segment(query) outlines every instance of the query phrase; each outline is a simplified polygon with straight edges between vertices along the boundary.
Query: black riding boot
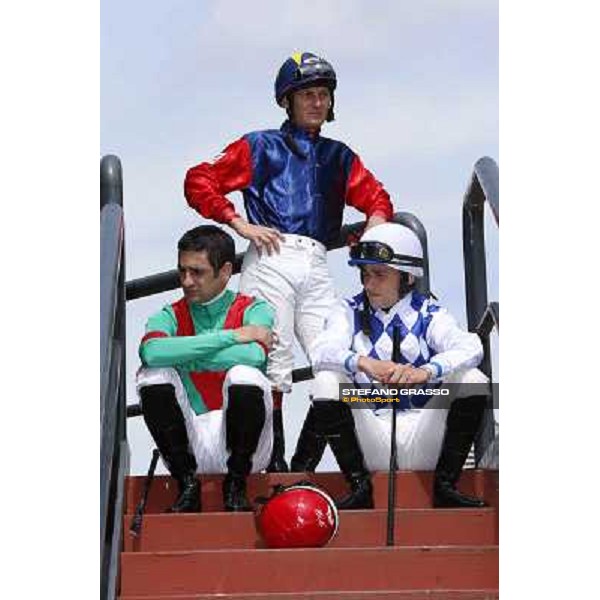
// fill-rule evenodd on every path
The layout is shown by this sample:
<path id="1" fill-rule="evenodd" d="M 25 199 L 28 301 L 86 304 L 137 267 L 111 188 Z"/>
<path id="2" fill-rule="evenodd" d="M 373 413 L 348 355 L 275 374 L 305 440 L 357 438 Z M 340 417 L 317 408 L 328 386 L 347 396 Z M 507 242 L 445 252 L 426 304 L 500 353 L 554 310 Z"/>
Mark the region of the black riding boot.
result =
<path id="1" fill-rule="evenodd" d="M 265 412 L 263 392 L 259 387 L 250 385 L 232 385 L 229 389 L 229 401 L 225 416 L 226 428 L 226 443 L 230 456 L 227 462 L 228 472 L 223 481 L 223 503 L 226 511 L 251 511 L 252 508 L 246 496 L 246 479 L 251 470 L 252 462 L 252 457 L 256 450 L 265 421 Z"/>
<path id="2" fill-rule="evenodd" d="M 327 445 L 327 441 L 324 435 L 320 434 L 317 429 L 317 420 L 315 416 L 315 409 L 313 404 L 311 404 L 299 436 L 294 456 L 292 457 L 290 466 L 292 472 L 314 472 L 320 461 Z"/>
<path id="3" fill-rule="evenodd" d="M 485 502 L 477 498 L 462 494 L 456 488 L 464 464 L 479 428 L 486 404 L 487 396 L 471 396 L 471 397 L 455 399 L 449 410 L 446 423 L 446 430 L 440 455 L 435 472 L 433 505 L 437 508 L 478 508 L 486 506 Z"/>
<path id="4" fill-rule="evenodd" d="M 351 410 L 347 405 L 339 401 L 328 401 L 318 400 L 313 403 L 318 431 L 323 432 L 331 447 L 340 468 L 351 488 L 351 492 L 336 503 L 338 509 L 359 509 L 374 508 L 373 491 L 370 474 L 366 468 L 362 451 L 356 433 L 354 421 Z"/>
<path id="5" fill-rule="evenodd" d="M 190 449 L 184 417 L 175 395 L 174 387 L 169 383 L 142 387 L 140 391 L 142 413 L 147 426 L 170 473 L 177 480 L 179 487 L 179 496 L 168 512 L 199 512 L 201 508 L 200 483 L 196 476 L 197 463 L 193 454 Z"/>
<path id="6" fill-rule="evenodd" d="M 282 408 L 273 408 L 273 448 L 270 462 L 266 470 L 270 473 L 279 473 L 288 472 L 289 470 L 288 466 L 285 460 L 285 444 L 283 424 Z"/>

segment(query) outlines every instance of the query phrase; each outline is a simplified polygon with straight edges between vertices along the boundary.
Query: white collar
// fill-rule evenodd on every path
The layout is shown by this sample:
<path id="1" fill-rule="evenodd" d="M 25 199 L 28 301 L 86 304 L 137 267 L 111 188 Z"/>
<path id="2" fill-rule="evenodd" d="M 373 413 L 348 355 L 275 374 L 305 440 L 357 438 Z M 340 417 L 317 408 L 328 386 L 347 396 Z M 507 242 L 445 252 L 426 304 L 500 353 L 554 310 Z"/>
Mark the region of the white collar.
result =
<path id="1" fill-rule="evenodd" d="M 383 322 L 389 322 L 398 314 L 400 318 L 407 316 L 413 312 L 414 310 L 411 305 L 413 294 L 412 290 L 398 301 L 387 311 L 378 308 L 374 313 L 379 320 Z"/>

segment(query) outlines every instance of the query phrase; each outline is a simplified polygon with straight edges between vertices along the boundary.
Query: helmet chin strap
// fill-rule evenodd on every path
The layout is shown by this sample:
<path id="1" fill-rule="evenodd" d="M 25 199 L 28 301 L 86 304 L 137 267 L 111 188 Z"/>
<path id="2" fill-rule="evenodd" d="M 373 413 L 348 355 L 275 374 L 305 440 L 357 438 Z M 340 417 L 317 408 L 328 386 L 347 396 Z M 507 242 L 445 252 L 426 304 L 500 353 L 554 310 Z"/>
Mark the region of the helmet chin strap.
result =
<path id="1" fill-rule="evenodd" d="M 364 293 L 363 308 L 360 318 L 361 318 L 361 330 L 365 336 L 370 337 L 372 330 L 370 322 L 370 311 L 371 307 L 366 293 Z"/>
<path id="2" fill-rule="evenodd" d="M 400 271 L 399 299 L 401 299 L 409 293 L 414 289 L 415 285 L 414 278 L 411 283 L 411 275 L 408 273 Z"/>
<path id="3" fill-rule="evenodd" d="M 334 95 L 334 91 L 330 89 L 331 101 L 326 119 L 327 122 L 331 122 L 335 120 L 334 108 L 335 100 Z"/>

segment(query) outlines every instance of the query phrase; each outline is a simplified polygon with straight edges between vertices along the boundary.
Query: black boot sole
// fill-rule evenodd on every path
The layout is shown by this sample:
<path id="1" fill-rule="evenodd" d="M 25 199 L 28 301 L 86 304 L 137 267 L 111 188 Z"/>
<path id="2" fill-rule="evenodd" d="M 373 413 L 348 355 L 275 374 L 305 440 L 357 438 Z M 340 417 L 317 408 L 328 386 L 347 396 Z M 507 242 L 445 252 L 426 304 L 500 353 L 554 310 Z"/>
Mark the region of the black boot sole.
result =
<path id="1" fill-rule="evenodd" d="M 184 487 L 183 491 L 179 495 L 175 503 L 166 511 L 169 513 L 190 513 L 201 512 L 201 487 L 199 482 L 196 479 L 194 482 Z"/>
<path id="2" fill-rule="evenodd" d="M 197 513 L 201 512 L 201 504 L 199 500 L 196 502 L 186 503 L 180 506 L 179 507 L 177 502 L 166 511 L 168 513 L 175 513 L 173 514 L 182 513 Z"/>
<path id="3" fill-rule="evenodd" d="M 352 492 L 335 503 L 338 510 L 353 510 L 374 509 L 374 501 L 372 493 L 372 488 L 370 492 L 364 488 L 358 492 Z"/>
<path id="4" fill-rule="evenodd" d="M 290 472 L 289 468 L 287 464 L 283 458 L 278 458 L 269 463 L 266 469 L 266 473 L 286 473 Z"/>
<path id="5" fill-rule="evenodd" d="M 196 513 L 202 512 L 200 504 L 194 505 L 182 507 L 178 507 L 174 506 L 170 507 L 166 512 L 170 514 Z"/>
<path id="6" fill-rule="evenodd" d="M 253 510 L 251 506 L 227 506 L 227 504 L 224 508 L 225 512 L 252 512 Z"/>
<path id="7" fill-rule="evenodd" d="M 449 493 L 434 493 L 433 504 L 433 508 L 484 508 L 489 506 L 481 499 L 461 494 L 454 490 Z"/>

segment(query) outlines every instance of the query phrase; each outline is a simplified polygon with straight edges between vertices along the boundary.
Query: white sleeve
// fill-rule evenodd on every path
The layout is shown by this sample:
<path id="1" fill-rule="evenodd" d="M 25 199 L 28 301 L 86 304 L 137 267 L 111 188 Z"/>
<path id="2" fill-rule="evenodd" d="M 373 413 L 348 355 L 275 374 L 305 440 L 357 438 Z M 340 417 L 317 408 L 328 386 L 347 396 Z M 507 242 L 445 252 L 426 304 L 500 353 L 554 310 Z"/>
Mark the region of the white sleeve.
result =
<path id="1" fill-rule="evenodd" d="M 333 371 L 345 373 L 351 373 L 356 372 L 358 357 L 351 349 L 354 329 L 354 313 L 346 301 L 340 299 L 331 309 L 326 319 L 323 331 L 317 337 L 312 347 L 311 358 L 313 371 Z"/>
<path id="2" fill-rule="evenodd" d="M 433 317 L 426 334 L 426 342 L 436 353 L 430 358 L 429 363 L 437 368 L 437 378 L 445 376 L 451 372 L 461 368 L 473 368 L 478 366 L 483 357 L 483 348 L 478 335 L 462 330 L 458 325 L 455 320 L 446 309 L 442 308 L 433 315 Z"/>

